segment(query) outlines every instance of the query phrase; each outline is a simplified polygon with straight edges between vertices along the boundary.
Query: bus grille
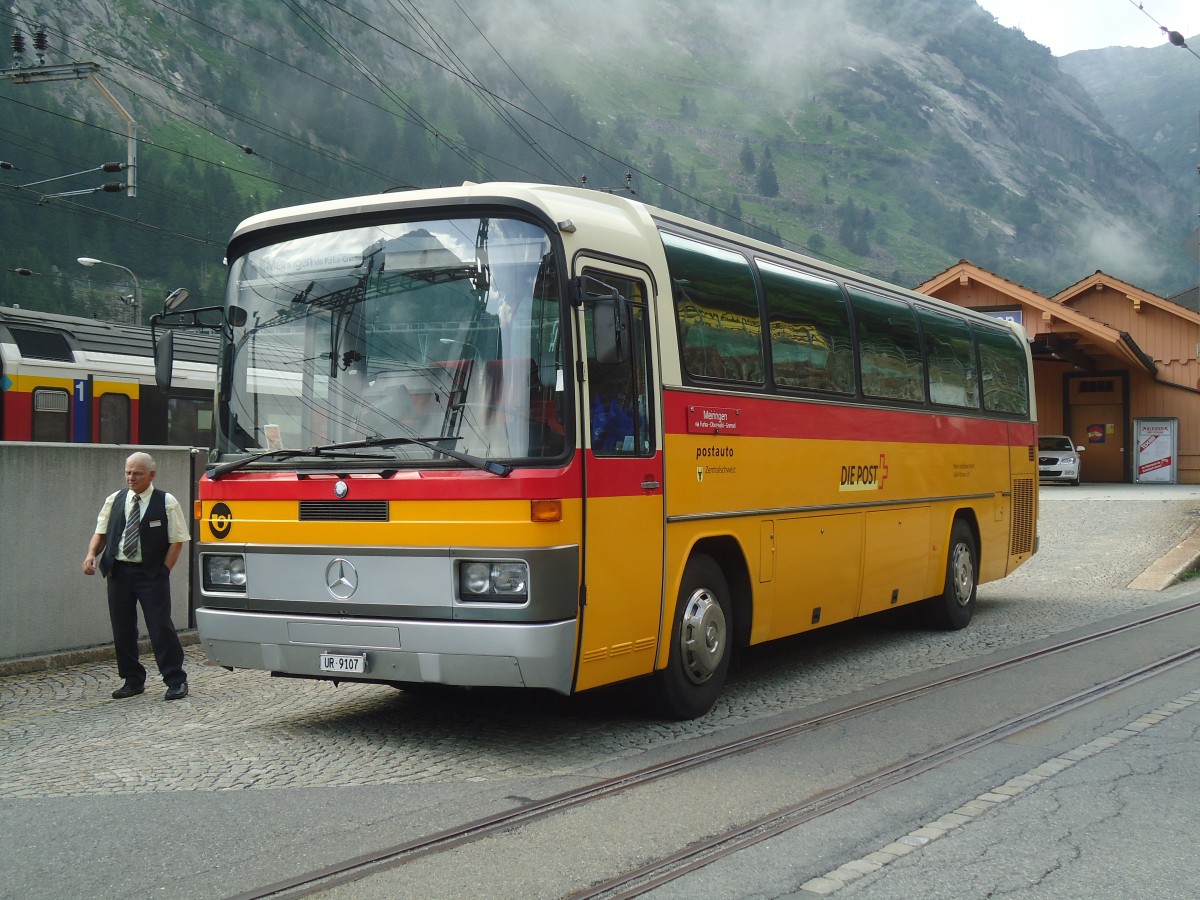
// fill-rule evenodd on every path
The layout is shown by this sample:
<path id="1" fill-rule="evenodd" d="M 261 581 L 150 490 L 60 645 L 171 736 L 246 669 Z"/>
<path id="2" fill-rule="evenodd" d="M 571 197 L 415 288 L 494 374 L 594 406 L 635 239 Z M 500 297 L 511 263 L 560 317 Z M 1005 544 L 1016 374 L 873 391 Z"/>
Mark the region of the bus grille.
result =
<path id="1" fill-rule="evenodd" d="M 1023 555 L 1032 553 L 1034 541 L 1034 501 L 1035 493 L 1033 479 L 1016 479 L 1013 483 L 1012 495 L 1013 499 L 1012 506 L 1010 545 L 1010 555 Z"/>
<path id="2" fill-rule="evenodd" d="M 377 501 L 300 501 L 299 521 L 361 521 L 384 522 L 389 521 L 388 503 L 385 499 Z"/>

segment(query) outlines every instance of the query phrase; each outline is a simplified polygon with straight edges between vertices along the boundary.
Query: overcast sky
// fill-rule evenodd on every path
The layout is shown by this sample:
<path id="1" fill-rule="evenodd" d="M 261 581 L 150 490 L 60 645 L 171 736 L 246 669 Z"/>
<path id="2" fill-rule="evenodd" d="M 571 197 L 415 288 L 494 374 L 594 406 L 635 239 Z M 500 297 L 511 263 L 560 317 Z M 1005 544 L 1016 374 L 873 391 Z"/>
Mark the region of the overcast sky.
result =
<path id="1" fill-rule="evenodd" d="M 1018 28 L 1030 39 L 1048 47 L 1056 57 L 1079 50 L 1118 46 L 1152 47 L 1168 43 L 1159 28 L 1160 24 L 1189 38 L 1200 33 L 1200 2 L 1194 0 L 1052 0 L 976 0 L 1004 26 Z"/>

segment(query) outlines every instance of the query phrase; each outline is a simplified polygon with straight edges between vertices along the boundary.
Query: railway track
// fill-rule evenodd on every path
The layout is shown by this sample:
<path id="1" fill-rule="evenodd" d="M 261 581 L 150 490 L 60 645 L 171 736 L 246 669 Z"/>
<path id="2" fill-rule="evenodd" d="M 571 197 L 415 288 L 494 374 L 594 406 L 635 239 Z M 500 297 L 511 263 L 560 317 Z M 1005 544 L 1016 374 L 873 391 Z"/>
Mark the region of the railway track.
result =
<path id="1" fill-rule="evenodd" d="M 1200 609 L 1200 600 L 1144 616 L 895 691 L 709 747 L 653 765 L 530 802 L 519 807 L 355 857 L 236 895 L 235 899 L 308 897 L 401 867 L 428 860 L 457 849 L 634 792 L 649 785 L 762 750 L 808 733 L 884 711 L 941 691 L 1135 631 Z M 636 897 L 733 853 L 958 758 L 1036 724 L 1045 722 L 1200 657 L 1200 650 L 1192 649 L 1170 654 L 990 726 L 948 741 L 900 762 L 833 786 L 689 843 L 686 848 L 658 856 L 569 894 L 572 898 Z"/>

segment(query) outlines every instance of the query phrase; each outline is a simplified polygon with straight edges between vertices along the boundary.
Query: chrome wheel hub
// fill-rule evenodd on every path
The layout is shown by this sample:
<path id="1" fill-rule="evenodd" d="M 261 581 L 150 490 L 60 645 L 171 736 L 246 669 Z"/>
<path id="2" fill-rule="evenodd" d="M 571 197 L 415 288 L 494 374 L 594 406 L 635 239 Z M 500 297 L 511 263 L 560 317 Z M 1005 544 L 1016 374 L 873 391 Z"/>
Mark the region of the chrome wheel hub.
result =
<path id="1" fill-rule="evenodd" d="M 959 544 L 955 545 L 952 564 L 952 573 L 955 602 L 961 607 L 969 605 L 974 584 L 974 570 L 970 551 L 966 544 Z"/>
<path id="2" fill-rule="evenodd" d="M 680 625 L 680 647 L 684 670 L 688 678 L 695 684 L 701 684 L 709 680 L 719 666 L 725 650 L 727 624 L 724 613 L 714 594 L 707 589 L 701 588 L 694 591 L 687 601 Z"/>

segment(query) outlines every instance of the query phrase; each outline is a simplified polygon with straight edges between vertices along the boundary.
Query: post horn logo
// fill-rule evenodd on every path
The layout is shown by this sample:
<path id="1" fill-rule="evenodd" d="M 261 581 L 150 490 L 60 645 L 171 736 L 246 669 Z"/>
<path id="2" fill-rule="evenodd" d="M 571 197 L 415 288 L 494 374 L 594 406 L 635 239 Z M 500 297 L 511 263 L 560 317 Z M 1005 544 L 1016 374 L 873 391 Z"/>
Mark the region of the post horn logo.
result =
<path id="1" fill-rule="evenodd" d="M 223 502 L 217 502 L 210 511 L 209 528 L 214 537 L 219 540 L 225 539 L 230 533 L 233 522 L 233 515 L 231 509 Z"/>

